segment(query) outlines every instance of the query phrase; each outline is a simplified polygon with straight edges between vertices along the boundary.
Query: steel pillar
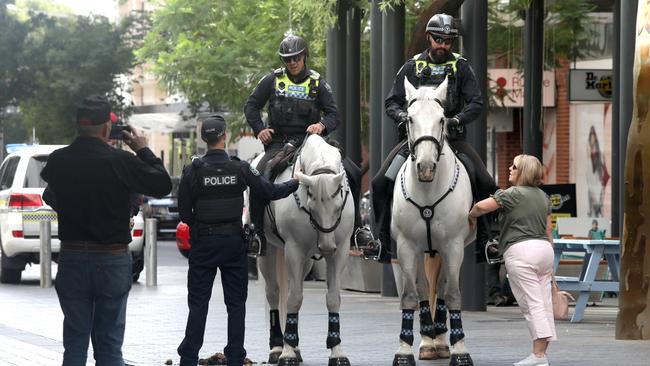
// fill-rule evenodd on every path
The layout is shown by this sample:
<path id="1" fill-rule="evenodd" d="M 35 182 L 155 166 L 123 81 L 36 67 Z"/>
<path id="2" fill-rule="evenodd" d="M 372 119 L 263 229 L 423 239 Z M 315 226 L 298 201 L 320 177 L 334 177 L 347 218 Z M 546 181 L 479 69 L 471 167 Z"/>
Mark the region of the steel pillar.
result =
<path id="1" fill-rule="evenodd" d="M 542 92 L 543 70 L 543 40 L 544 0 L 531 0 L 529 7 L 526 11 L 526 16 L 524 32 L 524 105 L 523 128 L 523 147 L 524 153 L 536 156 L 542 161 L 543 159 L 543 137 L 541 128 L 542 124 Z"/>

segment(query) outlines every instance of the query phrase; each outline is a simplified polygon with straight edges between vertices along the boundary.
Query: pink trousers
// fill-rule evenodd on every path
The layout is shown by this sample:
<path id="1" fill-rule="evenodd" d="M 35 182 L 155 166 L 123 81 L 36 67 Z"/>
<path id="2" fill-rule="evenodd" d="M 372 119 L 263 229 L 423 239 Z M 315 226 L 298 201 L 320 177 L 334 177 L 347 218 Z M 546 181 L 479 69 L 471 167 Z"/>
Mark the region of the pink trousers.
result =
<path id="1" fill-rule="evenodd" d="M 504 254 L 505 264 L 511 289 L 526 320 L 532 339 L 547 338 L 551 340 L 556 340 L 556 334 L 553 313 L 551 287 L 554 253 L 552 246 L 546 240 L 527 240 L 511 245 Z"/>

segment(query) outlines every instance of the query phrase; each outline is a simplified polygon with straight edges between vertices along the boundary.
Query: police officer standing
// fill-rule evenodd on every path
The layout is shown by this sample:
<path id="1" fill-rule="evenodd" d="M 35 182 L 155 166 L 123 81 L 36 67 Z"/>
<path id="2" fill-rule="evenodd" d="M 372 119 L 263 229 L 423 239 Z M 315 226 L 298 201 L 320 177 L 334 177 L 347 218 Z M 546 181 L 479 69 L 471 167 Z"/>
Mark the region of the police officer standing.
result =
<path id="1" fill-rule="evenodd" d="M 248 123 L 259 140 L 264 144 L 265 154 L 256 167 L 270 180 L 270 173 L 267 167 L 268 162 L 284 149 L 293 149 L 301 144 L 306 134 L 328 135 L 340 125 L 340 118 L 330 86 L 317 72 L 308 68 L 306 64 L 309 53 L 307 42 L 301 37 L 290 34 L 281 41 L 278 53 L 285 67 L 279 68 L 263 77 L 248 99 L 244 107 L 244 112 Z M 263 229 L 264 206 L 269 202 L 251 193 L 250 201 L 251 205 L 250 209 L 251 219 L 261 240 L 262 252 L 263 256 L 266 241 Z M 268 101 L 268 125 L 263 122 L 261 112 Z"/>
<path id="2" fill-rule="evenodd" d="M 295 178 L 281 184 L 272 185 L 246 162 L 231 159 L 225 151 L 226 123 L 221 115 L 212 115 L 204 120 L 201 127 L 201 138 L 208 144 L 208 153 L 201 158 L 195 158 L 192 163 L 184 169 L 179 187 L 178 202 L 180 219 L 190 226 L 192 246 L 189 256 L 188 283 L 188 301 L 189 313 L 184 339 L 178 348 L 181 366 L 197 365 L 199 352 L 202 346 L 210 297 L 217 269 L 221 271 L 222 286 L 228 314 L 228 343 L 224 350 L 228 365 L 239 366 L 243 364 L 246 354 L 244 347 L 245 309 L 248 282 L 246 248 L 242 227 L 243 193 L 247 187 L 264 199 L 271 200 L 286 197 L 298 188 L 298 182 Z"/>
<path id="3" fill-rule="evenodd" d="M 445 14 L 434 14 L 428 22 L 426 29 L 426 38 L 429 44 L 429 48 L 409 59 L 397 73 L 393 86 L 385 101 L 386 114 L 398 124 L 401 142 L 389 154 L 372 182 L 372 196 L 376 219 L 381 227 L 379 236 L 384 243 L 389 242 L 390 214 L 390 202 L 392 198 L 392 184 L 401 165 L 405 160 L 408 153 L 406 144 L 405 127 L 409 119 L 406 107 L 406 99 L 404 87 L 404 77 L 415 87 L 426 86 L 438 87 L 447 77 L 448 87 L 445 108 L 445 126 L 447 126 L 448 140 L 452 148 L 468 170 L 477 200 L 486 198 L 496 190 L 496 184 L 487 171 L 482 160 L 470 144 L 465 141 L 465 126 L 475 120 L 483 109 L 483 98 L 473 70 L 468 60 L 460 55 L 451 52 L 452 45 L 459 35 L 459 29 L 452 16 Z M 478 225 L 479 232 L 477 236 L 479 244 L 485 244 L 488 237 L 486 225 Z M 366 234 L 363 239 L 374 237 Z"/>

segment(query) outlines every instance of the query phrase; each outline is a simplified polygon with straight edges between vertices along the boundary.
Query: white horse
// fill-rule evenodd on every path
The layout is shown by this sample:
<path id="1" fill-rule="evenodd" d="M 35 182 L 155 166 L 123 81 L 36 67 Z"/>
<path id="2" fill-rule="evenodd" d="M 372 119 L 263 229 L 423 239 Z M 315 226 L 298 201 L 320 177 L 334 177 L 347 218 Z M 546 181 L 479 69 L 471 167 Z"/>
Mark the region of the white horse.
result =
<path id="1" fill-rule="evenodd" d="M 303 280 L 311 266 L 313 256 L 322 255 L 326 261 L 327 271 L 327 289 L 328 328 L 327 347 L 331 350 L 328 365 L 351 365 L 341 349 L 339 318 L 341 277 L 347 263 L 354 222 L 354 203 L 343 167 L 340 151 L 318 135 L 310 135 L 305 141 L 294 166 L 301 167 L 302 173 L 290 166 L 276 178 L 276 182 L 287 181 L 293 174 L 298 177 L 301 184 L 297 192 L 286 198 L 271 202 L 265 214 L 265 231 L 268 243 L 276 247 L 284 248 L 284 256 L 288 278 L 288 292 L 286 326 L 283 335 L 279 325 L 279 285 L 276 270 L 276 251 L 269 247 L 266 256 L 258 257 L 261 272 L 266 282 L 265 290 L 271 318 L 269 363 L 276 363 L 280 365 L 297 365 L 301 359 L 298 349 L 298 315 L 303 299 Z"/>
<path id="2" fill-rule="evenodd" d="M 464 247 L 474 240 L 476 232 L 468 227 L 468 212 L 473 202 L 470 180 L 464 167 L 447 143 L 443 106 L 447 92 L 446 79 L 438 88 L 428 87 L 415 88 L 405 77 L 405 88 L 410 120 L 407 127 L 408 143 L 410 155 L 398 173 L 394 190 L 392 210 L 391 235 L 397 243 L 397 255 L 402 272 L 403 290 L 401 297 L 402 319 L 402 329 L 400 335 L 400 346 L 394 357 L 393 365 L 415 365 L 412 348 L 413 338 L 413 322 L 415 309 L 420 308 L 421 343 L 419 359 L 451 358 L 450 365 L 474 365 L 465 346 L 461 318 L 461 299 L 459 287 L 459 276 L 464 253 Z M 424 251 L 435 251 L 442 256 L 442 272 L 439 276 L 435 323 L 432 323 L 428 284 L 424 272 Z M 451 332 L 450 338 L 451 350 L 446 342 L 447 324 L 445 315 L 449 308 Z"/>

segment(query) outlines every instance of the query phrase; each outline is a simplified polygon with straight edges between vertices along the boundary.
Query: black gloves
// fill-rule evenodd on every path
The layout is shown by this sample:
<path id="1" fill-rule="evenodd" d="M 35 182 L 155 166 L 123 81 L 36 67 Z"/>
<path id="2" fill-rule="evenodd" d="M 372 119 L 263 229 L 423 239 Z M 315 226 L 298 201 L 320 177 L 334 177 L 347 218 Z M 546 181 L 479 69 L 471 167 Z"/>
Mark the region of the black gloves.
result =
<path id="1" fill-rule="evenodd" d="M 409 117 L 407 112 L 403 111 L 397 114 L 396 120 L 398 123 L 398 130 L 399 138 L 400 140 L 406 137 L 406 125 L 409 121 Z"/>
<path id="2" fill-rule="evenodd" d="M 448 130 L 451 129 L 456 129 L 460 124 L 460 123 L 459 119 L 455 117 L 450 118 L 446 118 L 445 116 L 444 120 L 445 124 L 446 125 Z"/>

